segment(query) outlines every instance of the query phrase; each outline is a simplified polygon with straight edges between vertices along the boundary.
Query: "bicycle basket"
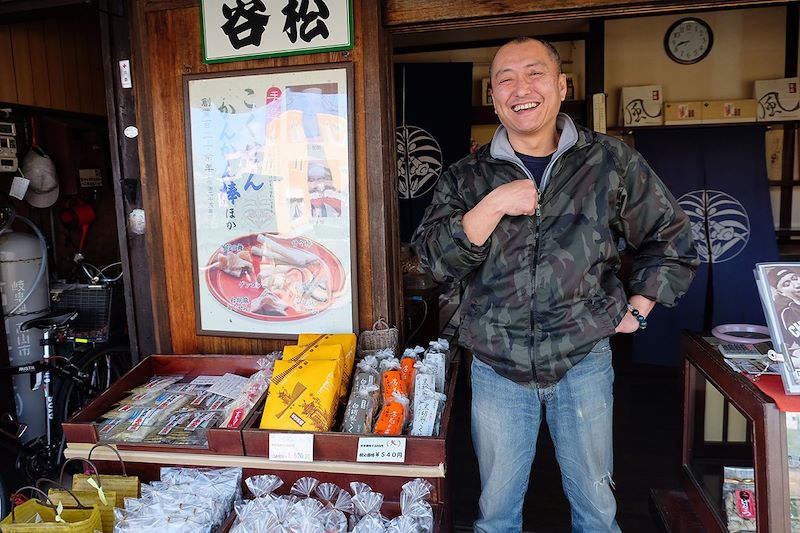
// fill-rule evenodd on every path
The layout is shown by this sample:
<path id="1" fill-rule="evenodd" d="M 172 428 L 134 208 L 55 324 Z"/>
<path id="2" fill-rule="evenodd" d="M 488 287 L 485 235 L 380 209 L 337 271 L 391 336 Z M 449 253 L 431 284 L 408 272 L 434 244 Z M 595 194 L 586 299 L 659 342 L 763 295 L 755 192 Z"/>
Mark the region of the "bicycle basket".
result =
<path id="1" fill-rule="evenodd" d="M 54 283 L 50 288 L 53 310 L 76 309 L 79 314 L 67 330 L 67 340 L 85 339 L 89 342 L 107 342 L 121 331 L 124 321 L 124 301 L 121 285 L 99 285 Z"/>

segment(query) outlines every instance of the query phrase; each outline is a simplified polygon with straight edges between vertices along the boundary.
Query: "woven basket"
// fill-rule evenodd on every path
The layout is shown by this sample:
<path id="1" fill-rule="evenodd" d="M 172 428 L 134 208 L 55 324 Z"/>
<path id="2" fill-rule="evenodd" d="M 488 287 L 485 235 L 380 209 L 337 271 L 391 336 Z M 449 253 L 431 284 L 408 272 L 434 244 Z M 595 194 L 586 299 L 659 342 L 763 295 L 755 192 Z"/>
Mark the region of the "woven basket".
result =
<path id="1" fill-rule="evenodd" d="M 121 466 L 122 475 L 105 474 L 102 478 L 102 482 L 104 489 L 116 492 L 117 504 L 120 508 L 124 508 L 124 498 L 141 498 L 141 486 L 138 476 L 128 476 L 126 473 L 125 465 L 118 451 L 110 445 L 104 444 L 96 444 L 90 450 L 88 454 L 88 459 L 90 459 L 93 451 L 99 447 L 105 447 L 110 449 L 116 454 Z M 89 479 L 96 478 L 96 475 L 76 474 L 73 475 L 72 487 L 79 490 L 91 490 L 94 488 L 89 484 Z"/>
<path id="2" fill-rule="evenodd" d="M 30 499 L 20 505 L 12 504 L 11 513 L 0 522 L 0 532 L 7 533 L 92 533 L 101 529 L 101 521 L 99 509 L 95 506 L 74 508 L 65 507 L 61 513 L 62 522 L 55 522 L 56 512 L 56 506 L 39 488 L 27 486 L 20 488 L 17 492 L 24 490 L 32 490 L 40 493 L 45 499 L 44 501 L 37 498 Z"/>
<path id="3" fill-rule="evenodd" d="M 397 355 L 397 350 L 399 338 L 399 331 L 396 327 L 392 327 L 381 317 L 373 326 L 371 330 L 362 331 L 358 337 L 357 346 L 357 356 L 360 359 L 368 355 L 373 355 L 382 350 L 391 349 L 395 356 Z"/>
<path id="4" fill-rule="evenodd" d="M 114 508 L 124 506 L 120 496 L 119 500 L 115 491 L 107 489 L 94 463 L 87 459 L 74 457 L 66 460 L 62 465 L 58 483 L 48 479 L 41 479 L 57 486 L 58 488 L 49 490 L 48 495 L 54 503 L 62 501 L 65 506 L 88 505 L 97 506 L 100 511 L 102 529 L 103 533 L 113 533 L 115 520 L 114 515 Z M 71 462 L 82 462 L 88 464 L 94 472 L 96 488 L 92 486 L 87 490 L 83 490 L 73 487 L 72 491 L 66 490 L 63 484 L 64 475 L 67 465 Z M 100 497 L 101 487 L 105 498 L 105 504 Z"/>

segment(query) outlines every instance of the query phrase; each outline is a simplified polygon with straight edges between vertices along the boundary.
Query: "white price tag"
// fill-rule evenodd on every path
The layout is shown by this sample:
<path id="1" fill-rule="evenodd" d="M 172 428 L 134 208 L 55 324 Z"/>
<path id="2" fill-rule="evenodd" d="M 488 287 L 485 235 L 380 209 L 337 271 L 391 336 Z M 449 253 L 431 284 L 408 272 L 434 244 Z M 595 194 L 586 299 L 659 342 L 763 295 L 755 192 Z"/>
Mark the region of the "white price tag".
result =
<path id="1" fill-rule="evenodd" d="M 357 462 L 378 462 L 401 463 L 405 463 L 406 438 L 398 437 L 360 437 L 358 443 Z"/>
<path id="2" fill-rule="evenodd" d="M 29 185 L 30 181 L 26 178 L 18 176 L 14 176 L 9 194 L 11 196 L 20 200 L 23 200 Z"/>
<path id="3" fill-rule="evenodd" d="M 248 378 L 230 373 L 226 373 L 217 380 L 208 390 L 209 393 L 218 394 L 235 400 L 248 381 Z"/>
<path id="4" fill-rule="evenodd" d="M 310 433 L 270 433 L 269 438 L 269 459 L 277 461 L 286 461 L 309 462 L 313 462 L 313 447 L 314 435 Z"/>

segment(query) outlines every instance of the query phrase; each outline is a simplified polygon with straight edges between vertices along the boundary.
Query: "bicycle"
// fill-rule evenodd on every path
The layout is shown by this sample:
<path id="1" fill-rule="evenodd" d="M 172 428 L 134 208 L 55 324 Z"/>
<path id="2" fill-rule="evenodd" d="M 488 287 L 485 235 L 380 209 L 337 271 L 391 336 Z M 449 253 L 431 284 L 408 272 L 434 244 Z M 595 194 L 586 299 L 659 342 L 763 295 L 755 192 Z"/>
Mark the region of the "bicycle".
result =
<path id="1" fill-rule="evenodd" d="M 101 393 L 130 368 L 131 364 L 130 350 L 123 346 L 101 346 L 85 352 L 73 351 L 70 355 L 62 356 L 53 353 L 59 334 L 65 334 L 74 320 L 78 317 L 78 310 L 57 310 L 20 324 L 20 331 L 26 331 L 33 328 L 42 329 L 43 360 L 16 366 L 0 367 L 0 375 L 31 375 L 32 390 L 42 389 L 46 408 L 47 419 L 45 435 L 26 443 L 19 441 L 27 427 L 9 416 L 0 426 L 0 446 L 14 454 L 16 468 L 25 472 L 28 479 L 36 479 L 50 476 L 61 463 L 65 441 L 61 423 L 68 419 L 93 398 Z M 0 496 L 0 517 L 4 516 L 8 493 L 2 492 Z M 0 490 L 8 490 L 0 475 Z"/>

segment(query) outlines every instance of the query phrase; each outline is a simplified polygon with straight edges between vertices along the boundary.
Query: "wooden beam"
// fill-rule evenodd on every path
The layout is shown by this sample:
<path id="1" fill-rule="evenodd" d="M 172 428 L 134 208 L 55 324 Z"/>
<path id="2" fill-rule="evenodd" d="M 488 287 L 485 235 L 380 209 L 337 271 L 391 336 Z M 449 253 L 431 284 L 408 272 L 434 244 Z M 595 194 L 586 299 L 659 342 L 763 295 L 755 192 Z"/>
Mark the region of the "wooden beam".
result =
<path id="1" fill-rule="evenodd" d="M 787 3 L 780 0 L 551 0 L 386 0 L 384 12 L 384 24 L 394 33 L 401 33 L 491 26 L 584 18 L 615 17 L 626 17 L 693 10 L 724 9 Z"/>
<path id="2" fill-rule="evenodd" d="M 357 26 L 361 35 L 361 61 L 356 61 L 357 79 L 357 90 L 363 93 L 363 123 L 364 127 L 368 189 L 367 193 L 370 255 L 372 312 L 370 317 L 360 314 L 362 329 L 371 326 L 371 322 L 382 316 L 391 324 L 398 325 L 401 318 L 402 289 L 399 262 L 399 215 L 397 179 L 394 143 L 395 138 L 393 80 L 390 41 L 381 24 L 380 3 L 369 0 L 362 0 L 360 4 L 361 14 L 355 18 L 361 22 Z"/>
<path id="3" fill-rule="evenodd" d="M 142 265 L 147 254 L 144 237 L 127 231 L 127 216 L 132 209 L 141 208 L 140 196 L 138 138 L 128 138 L 122 133 L 127 126 L 136 124 L 136 113 L 133 90 L 122 87 L 119 72 L 119 61 L 131 59 L 129 22 L 127 18 L 113 17 L 106 13 L 100 13 L 101 46 L 103 54 L 103 68 L 105 81 L 106 101 L 114 189 L 118 239 L 122 266 L 128 331 L 132 355 L 135 361 L 156 351 L 150 285 L 151 271 Z M 136 268 L 132 263 L 133 258 L 138 259 Z"/>
<path id="4" fill-rule="evenodd" d="M 132 269 L 142 269 L 148 279 L 136 284 L 134 291 L 140 295 L 141 301 L 136 304 L 146 306 L 149 302 L 152 319 L 152 340 L 146 345 L 144 336 L 140 348 L 141 355 L 147 355 L 151 347 L 158 353 L 172 353 L 172 344 L 166 283 L 163 237 L 159 226 L 162 222 L 157 174 L 157 158 L 154 140 L 155 128 L 153 116 L 151 112 L 152 104 L 149 65 L 150 52 L 147 40 L 145 15 L 142 2 L 129 0 L 131 38 L 131 59 L 137 122 L 139 133 L 139 150 L 142 203 L 146 219 L 143 247 L 140 242 L 136 247 L 137 253 L 130 257 Z"/>
<path id="5" fill-rule="evenodd" d="M 785 124 L 783 131 L 783 142 L 782 165 L 779 207 L 779 228 L 788 228 L 792 227 L 793 200 L 795 187 L 798 183 L 795 179 L 794 167 L 795 163 L 796 140 L 797 124 Z M 792 77 L 797 76 L 798 54 L 798 37 L 800 33 L 800 4 L 795 3 L 787 6 L 785 42 L 785 77 Z"/>

